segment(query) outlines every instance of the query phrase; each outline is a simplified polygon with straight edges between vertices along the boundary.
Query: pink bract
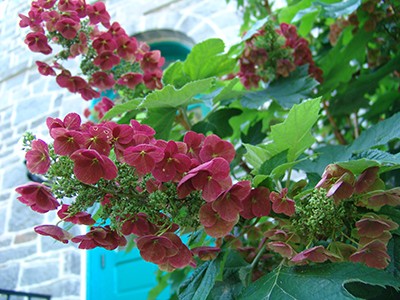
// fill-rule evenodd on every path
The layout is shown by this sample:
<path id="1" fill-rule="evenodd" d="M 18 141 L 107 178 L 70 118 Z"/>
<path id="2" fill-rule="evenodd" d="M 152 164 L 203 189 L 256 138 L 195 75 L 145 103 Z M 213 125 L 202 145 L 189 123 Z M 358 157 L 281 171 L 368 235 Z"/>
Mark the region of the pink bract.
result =
<path id="1" fill-rule="evenodd" d="M 74 162 L 74 167 L 73 171 L 78 180 L 84 183 L 89 184 L 95 184 L 102 178 L 109 180 L 115 179 L 117 176 L 117 168 L 111 159 L 104 155 L 99 154 L 96 150 L 85 149 L 81 149 L 74 152 L 70 157 Z"/>

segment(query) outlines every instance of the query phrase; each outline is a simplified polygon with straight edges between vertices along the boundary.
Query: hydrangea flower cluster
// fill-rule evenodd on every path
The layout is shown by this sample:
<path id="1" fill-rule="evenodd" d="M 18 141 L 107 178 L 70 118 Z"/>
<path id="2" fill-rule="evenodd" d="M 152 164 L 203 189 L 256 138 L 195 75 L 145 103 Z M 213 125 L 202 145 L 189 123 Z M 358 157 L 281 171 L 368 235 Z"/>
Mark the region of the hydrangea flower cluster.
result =
<path id="1" fill-rule="evenodd" d="M 138 95 L 145 89 L 152 90 L 162 88 L 161 78 L 163 73 L 161 68 L 165 61 L 158 50 L 151 51 L 146 43 L 138 42 L 136 38 L 128 35 L 118 22 L 110 23 L 110 17 L 103 2 L 97 2 L 92 5 L 83 0 L 70 0 L 50 1 L 38 0 L 33 2 L 27 16 L 20 13 L 20 27 L 29 27 L 31 31 L 26 35 L 25 42 L 31 51 L 49 55 L 54 51 L 50 44 L 57 44 L 63 48 L 55 57 L 54 62 L 50 65 L 42 61 L 36 61 L 39 72 L 45 76 L 55 76 L 59 86 L 73 93 L 79 93 L 85 101 L 100 97 L 100 92 L 105 90 L 112 89 L 116 91 L 128 91 L 131 95 L 137 86 Z M 74 75 L 59 62 L 65 59 L 82 56 L 81 67 L 82 75 Z M 101 106 L 109 105 L 110 100 L 106 97 Z M 97 111 L 104 114 L 104 108 L 100 107 Z M 100 30 L 100 24 L 104 30 Z"/>
<path id="2" fill-rule="evenodd" d="M 74 237 L 59 226 L 44 225 L 36 227 L 36 232 L 53 237 L 65 243 L 69 241 L 80 243 L 78 248 L 89 249 L 99 246 L 110 250 L 126 244 L 126 236 L 133 234 L 137 237 L 136 242 L 143 258 L 159 265 L 162 269 L 170 270 L 193 264 L 193 254 L 182 242 L 175 232 L 181 227 L 203 226 L 208 235 L 217 238 L 226 236 L 238 222 L 241 215 L 247 219 L 269 215 L 270 210 L 269 191 L 265 188 L 252 188 L 250 181 L 242 181 L 232 184 L 229 163 L 235 158 L 235 149 L 231 143 L 223 140 L 214 134 L 207 136 L 190 131 L 184 135 L 183 141 L 166 141 L 154 138 L 155 130 L 132 119 L 129 124 L 119 124 L 110 121 L 98 124 L 90 123 L 81 123 L 80 115 L 71 112 L 63 120 L 49 117 L 47 123 L 50 135 L 54 140 L 50 147 L 42 140 L 34 139 L 26 143 L 29 149 L 26 154 L 27 166 L 30 172 L 46 175 L 48 184 L 30 183 L 15 189 L 20 195 L 19 200 L 39 213 L 55 210 L 62 221 L 77 224 L 93 226 L 87 234 Z M 100 225 L 86 211 L 96 203 L 100 203 L 102 208 Z M 76 197 L 75 202 L 70 205 L 64 203 L 60 208 L 61 197 Z M 107 219 L 112 220 L 110 225 L 101 224 Z M 186 211 L 192 214 L 190 218 L 181 214 Z M 154 247 L 163 248 L 154 253 Z"/>
<path id="3" fill-rule="evenodd" d="M 239 60 L 240 68 L 238 75 L 243 85 L 248 89 L 258 87 L 260 82 L 268 82 L 279 77 L 288 77 L 298 66 L 302 66 L 308 64 L 308 73 L 321 83 L 323 81 L 321 69 L 317 67 L 313 59 L 307 40 L 298 36 L 296 27 L 290 24 L 282 23 L 279 29 L 275 29 L 271 24 L 267 23 L 264 27 L 260 29 L 245 42 L 245 48 Z"/>

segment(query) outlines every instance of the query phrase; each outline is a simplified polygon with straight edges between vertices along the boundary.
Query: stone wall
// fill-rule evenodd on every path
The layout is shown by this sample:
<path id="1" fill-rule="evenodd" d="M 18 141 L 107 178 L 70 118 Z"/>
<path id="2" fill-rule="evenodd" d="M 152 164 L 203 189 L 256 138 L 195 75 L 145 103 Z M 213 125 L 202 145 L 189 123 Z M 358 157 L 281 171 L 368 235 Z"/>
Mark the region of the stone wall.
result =
<path id="1" fill-rule="evenodd" d="M 70 111 L 81 113 L 88 104 L 78 96 L 69 94 L 57 86 L 54 79 L 41 76 L 36 71 L 35 61 L 44 59 L 43 55 L 30 52 L 24 42 L 24 37 L 27 31 L 18 27 L 18 13 L 27 13 L 31 0 L 0 0 L 0 164 L 0 289 L 5 289 L 50 294 L 55 299 L 85 299 L 86 276 L 85 271 L 85 253 L 73 246 L 68 246 L 54 241 L 50 238 L 36 235 L 33 231 L 34 226 L 45 223 L 55 224 L 55 214 L 42 215 L 32 211 L 16 199 L 15 187 L 28 182 L 27 173 L 24 163 L 24 153 L 21 149 L 21 138 L 24 132 L 31 131 L 39 138 L 49 141 L 45 121 L 48 116 L 63 118 Z M 167 30 L 177 32 L 177 37 L 183 34 L 196 43 L 208 38 L 215 37 L 223 38 L 228 46 L 237 42 L 240 22 L 235 9 L 235 2 L 227 5 L 225 0 L 209 0 L 205 1 L 179 0 L 139 1 L 109 0 L 105 3 L 114 21 L 118 21 L 130 35 L 137 34 L 152 30 Z"/>

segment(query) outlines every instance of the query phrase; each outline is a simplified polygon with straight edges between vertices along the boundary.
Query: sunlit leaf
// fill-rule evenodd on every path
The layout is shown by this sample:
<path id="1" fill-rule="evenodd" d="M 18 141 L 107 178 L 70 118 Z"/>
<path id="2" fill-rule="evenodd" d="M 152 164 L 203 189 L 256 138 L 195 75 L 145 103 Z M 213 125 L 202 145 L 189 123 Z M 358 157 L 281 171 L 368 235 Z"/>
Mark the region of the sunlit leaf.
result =
<path id="1" fill-rule="evenodd" d="M 361 282 L 381 287 L 390 286 L 397 290 L 400 288 L 400 281 L 387 272 L 375 269 L 369 268 L 363 265 L 350 263 L 335 263 L 333 264 L 321 264 L 313 266 L 297 267 L 279 267 L 261 278 L 246 288 L 239 298 L 240 300 L 283 299 L 315 299 L 316 294 L 321 299 L 356 299 L 350 292 L 345 289 L 344 285 L 349 282 Z"/>

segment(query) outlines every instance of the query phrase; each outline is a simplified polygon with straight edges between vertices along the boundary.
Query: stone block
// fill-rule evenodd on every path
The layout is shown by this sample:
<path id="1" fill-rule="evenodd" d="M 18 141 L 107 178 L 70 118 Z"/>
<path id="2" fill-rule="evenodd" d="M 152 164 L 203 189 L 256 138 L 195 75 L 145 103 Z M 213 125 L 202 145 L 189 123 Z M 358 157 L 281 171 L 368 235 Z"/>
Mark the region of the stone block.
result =
<path id="1" fill-rule="evenodd" d="M 69 297 L 76 296 L 80 296 L 80 286 L 81 284 L 79 276 L 78 278 L 62 278 L 54 281 L 48 282 L 30 287 L 26 287 L 25 290 L 36 293 L 48 294 L 52 296 L 52 299 L 59 297 L 62 299 L 66 299 Z"/>
<path id="2" fill-rule="evenodd" d="M 13 264 L 0 265 L 0 289 L 15 290 L 17 287 L 19 270 L 20 268 L 18 263 L 11 263 Z"/>
<path id="3" fill-rule="evenodd" d="M 7 213 L 6 208 L 0 208 L 0 236 L 5 232 L 6 214 Z"/>
<path id="4" fill-rule="evenodd" d="M 37 239 L 38 235 L 36 232 L 32 231 L 28 232 L 22 233 L 20 233 L 16 235 L 14 240 L 14 244 L 20 244 L 30 242 L 36 239 Z"/>
<path id="5" fill-rule="evenodd" d="M 29 245 L 23 246 L 19 245 L 18 247 L 12 247 L 5 249 L 0 250 L 0 264 L 7 262 L 9 262 L 15 260 L 19 260 L 23 258 L 25 258 L 36 253 L 37 249 L 36 245 Z"/>
<path id="6" fill-rule="evenodd" d="M 83 251 L 77 252 L 73 251 L 69 251 L 64 254 L 64 273 L 67 274 L 74 274 L 79 275 L 81 272 L 81 257 L 83 253 Z"/>
<path id="7" fill-rule="evenodd" d="M 8 224 L 8 228 L 10 232 L 14 232 L 26 229 L 30 229 L 33 230 L 33 227 L 39 224 L 43 224 L 44 217 L 43 215 L 33 211 L 28 207 L 20 202 L 16 199 L 12 199 L 12 204 L 11 217 Z"/>
<path id="8" fill-rule="evenodd" d="M 19 102 L 16 106 L 16 114 L 14 122 L 15 126 L 23 122 L 31 119 L 38 115 L 42 114 L 47 111 L 48 111 L 50 103 L 51 102 L 47 99 L 43 97 L 38 95 L 38 96 Z"/>
<path id="9" fill-rule="evenodd" d="M 27 182 L 27 170 L 24 164 L 22 162 L 17 164 L 12 165 L 12 166 L 8 165 L 7 168 L 4 168 L 4 176 L 2 186 L 3 189 L 14 188 Z"/>
<path id="10" fill-rule="evenodd" d="M 20 281 L 21 286 L 26 286 L 30 285 L 43 283 L 47 281 L 52 281 L 59 277 L 59 265 L 58 261 L 49 261 L 43 260 L 40 264 L 30 265 L 26 267 L 22 266 L 21 269 L 22 274 L 21 279 L 21 283 Z"/>

